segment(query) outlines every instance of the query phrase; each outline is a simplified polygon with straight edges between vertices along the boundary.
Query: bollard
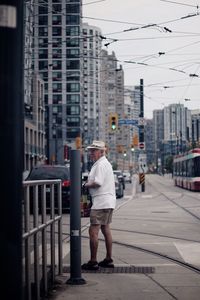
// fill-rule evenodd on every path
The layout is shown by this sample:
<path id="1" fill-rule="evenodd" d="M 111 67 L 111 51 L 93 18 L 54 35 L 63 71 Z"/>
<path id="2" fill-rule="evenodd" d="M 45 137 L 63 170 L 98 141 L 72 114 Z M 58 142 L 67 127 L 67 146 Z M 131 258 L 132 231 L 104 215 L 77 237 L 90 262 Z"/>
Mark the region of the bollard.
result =
<path id="1" fill-rule="evenodd" d="M 71 150 L 70 155 L 70 179 L 71 183 L 70 194 L 70 277 L 66 283 L 73 285 L 81 285 L 87 282 L 81 277 L 81 212 L 80 208 L 81 188 L 81 178 L 80 155 L 80 150 Z"/>
<path id="2" fill-rule="evenodd" d="M 139 182 L 141 185 L 141 192 L 144 192 L 145 190 L 145 173 L 139 173 Z"/>

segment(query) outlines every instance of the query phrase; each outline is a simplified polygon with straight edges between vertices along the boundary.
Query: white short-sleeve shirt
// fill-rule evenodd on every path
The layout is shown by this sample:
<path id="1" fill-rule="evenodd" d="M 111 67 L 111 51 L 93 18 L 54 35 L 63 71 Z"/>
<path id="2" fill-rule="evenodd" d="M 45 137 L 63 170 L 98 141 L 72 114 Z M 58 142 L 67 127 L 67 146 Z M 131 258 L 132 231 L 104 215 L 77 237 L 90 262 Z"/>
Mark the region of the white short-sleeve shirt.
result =
<path id="1" fill-rule="evenodd" d="M 114 176 L 112 167 L 110 163 L 105 156 L 103 156 L 94 163 L 88 176 L 88 182 L 93 181 L 99 185 L 99 187 L 95 188 L 90 188 L 89 190 L 92 197 L 92 209 L 101 209 L 112 208 L 114 209 L 116 205 L 116 198 L 115 187 Z"/>

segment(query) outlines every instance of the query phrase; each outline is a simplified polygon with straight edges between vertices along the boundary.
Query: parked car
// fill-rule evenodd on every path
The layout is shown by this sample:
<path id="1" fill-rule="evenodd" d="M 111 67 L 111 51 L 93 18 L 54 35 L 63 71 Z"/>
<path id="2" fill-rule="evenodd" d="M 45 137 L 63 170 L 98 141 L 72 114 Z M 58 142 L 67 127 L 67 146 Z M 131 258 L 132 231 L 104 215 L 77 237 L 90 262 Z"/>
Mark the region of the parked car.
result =
<path id="1" fill-rule="evenodd" d="M 33 168 L 30 173 L 26 179 L 26 181 L 35 180 L 46 180 L 61 179 L 62 181 L 62 208 L 63 212 L 68 212 L 70 208 L 70 172 L 69 167 L 68 167 L 61 165 L 40 165 L 33 167 Z M 46 200 L 47 212 L 50 208 L 50 186 L 49 188 L 47 184 L 46 189 Z M 55 209 L 57 209 L 57 197 L 58 193 L 56 185 L 54 190 L 55 194 L 54 193 L 55 200 Z M 39 210 L 41 210 L 41 203 L 40 199 L 41 189 L 39 186 Z M 32 194 L 30 190 L 30 199 L 32 202 L 33 198 L 33 192 Z M 33 206 L 31 201 L 30 206 Z"/>
<path id="2" fill-rule="evenodd" d="M 125 179 L 123 175 L 123 172 L 120 170 L 116 170 L 112 171 L 115 172 L 113 173 L 117 175 L 119 180 L 122 184 L 123 185 L 123 189 L 125 189 Z"/>
<path id="3" fill-rule="evenodd" d="M 130 173 L 127 171 L 128 172 L 123 172 L 123 177 L 124 175 L 125 182 L 131 183 L 132 182 L 132 178 Z"/>
<path id="4" fill-rule="evenodd" d="M 124 196 L 124 191 L 122 182 L 121 182 L 116 174 L 114 174 L 115 185 L 116 197 L 116 198 L 120 198 Z"/>

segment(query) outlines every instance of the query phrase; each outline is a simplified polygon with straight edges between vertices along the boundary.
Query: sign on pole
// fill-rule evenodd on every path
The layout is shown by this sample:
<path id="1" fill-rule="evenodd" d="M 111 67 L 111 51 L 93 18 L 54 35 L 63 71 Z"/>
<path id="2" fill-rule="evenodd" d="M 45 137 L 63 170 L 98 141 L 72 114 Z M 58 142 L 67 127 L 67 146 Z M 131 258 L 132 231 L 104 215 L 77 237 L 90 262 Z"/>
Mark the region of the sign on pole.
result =
<path id="1" fill-rule="evenodd" d="M 148 171 L 147 164 L 147 158 L 146 154 L 139 154 L 139 173 L 146 173 Z"/>
<path id="2" fill-rule="evenodd" d="M 138 120 L 136 119 L 119 119 L 118 122 L 119 125 L 133 125 L 137 126 L 138 124 Z"/>
<path id="3" fill-rule="evenodd" d="M 139 149 L 144 150 L 145 150 L 145 143 L 143 142 L 139 142 Z"/>

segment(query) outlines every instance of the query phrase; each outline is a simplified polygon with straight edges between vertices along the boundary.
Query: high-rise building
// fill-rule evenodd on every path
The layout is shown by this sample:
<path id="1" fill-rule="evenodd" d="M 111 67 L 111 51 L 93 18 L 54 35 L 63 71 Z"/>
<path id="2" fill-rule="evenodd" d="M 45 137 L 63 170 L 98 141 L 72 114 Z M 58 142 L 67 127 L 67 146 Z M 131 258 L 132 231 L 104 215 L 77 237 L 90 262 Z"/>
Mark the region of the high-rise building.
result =
<path id="1" fill-rule="evenodd" d="M 48 0 L 44 1 L 40 0 L 34 0 L 34 54 L 33 59 L 34 67 L 34 71 L 40 75 L 44 81 L 44 92 L 46 112 L 45 118 L 47 143 L 47 157 L 49 163 L 64 163 L 64 148 L 65 144 L 74 145 L 76 137 L 82 137 L 82 117 L 81 119 L 82 103 L 81 93 L 82 91 L 81 74 L 82 70 L 81 63 L 81 48 L 82 40 L 80 35 L 81 15 L 81 1 L 77 0 Z"/>
<path id="2" fill-rule="evenodd" d="M 196 110 L 191 110 L 192 127 L 192 137 L 190 138 L 190 142 L 191 146 L 198 146 L 199 148 L 200 144 L 200 110 L 198 109 Z"/>
<path id="3" fill-rule="evenodd" d="M 32 67 L 33 43 L 33 31 L 34 1 L 30 0 L 25 2 L 24 7 L 24 25 L 25 23 L 24 30 L 24 170 L 29 170 L 35 165 L 46 162 L 45 147 L 45 139 L 44 116 L 45 111 L 44 106 L 44 83 L 38 75 L 34 74 Z"/>
<path id="4" fill-rule="evenodd" d="M 166 146 L 165 149 L 165 153 L 169 153 L 173 154 L 182 152 L 186 150 L 187 141 L 188 141 L 191 135 L 191 114 L 189 110 L 182 104 L 172 104 L 164 108 L 164 142 Z"/>
<path id="5" fill-rule="evenodd" d="M 154 150 L 154 163 L 156 167 L 157 169 L 161 163 L 162 151 L 162 144 L 164 137 L 164 110 L 160 109 L 158 110 L 154 110 L 153 113 L 153 132 Z"/>
<path id="6" fill-rule="evenodd" d="M 123 147 L 125 142 L 124 141 L 123 128 L 117 125 L 114 131 L 111 128 L 110 119 L 110 115 L 115 114 L 118 120 L 119 119 L 124 117 L 124 73 L 121 65 L 118 68 L 117 59 L 115 54 L 113 51 L 110 55 L 107 50 L 102 50 L 100 55 L 101 59 L 101 92 L 100 115 L 100 126 L 101 130 L 100 132 L 100 136 L 106 143 L 108 147 L 108 155 L 111 162 L 115 162 L 118 160 L 117 149 L 119 146 Z"/>
<path id="7" fill-rule="evenodd" d="M 83 23 L 82 28 L 83 42 L 83 46 L 81 55 L 83 62 L 83 105 L 82 109 L 83 127 L 83 144 L 86 146 L 92 143 L 93 140 L 99 139 L 100 131 L 99 125 L 100 119 L 100 68 L 101 60 L 100 62 L 101 44 L 101 30 L 97 27 L 88 25 L 87 23 Z"/>

